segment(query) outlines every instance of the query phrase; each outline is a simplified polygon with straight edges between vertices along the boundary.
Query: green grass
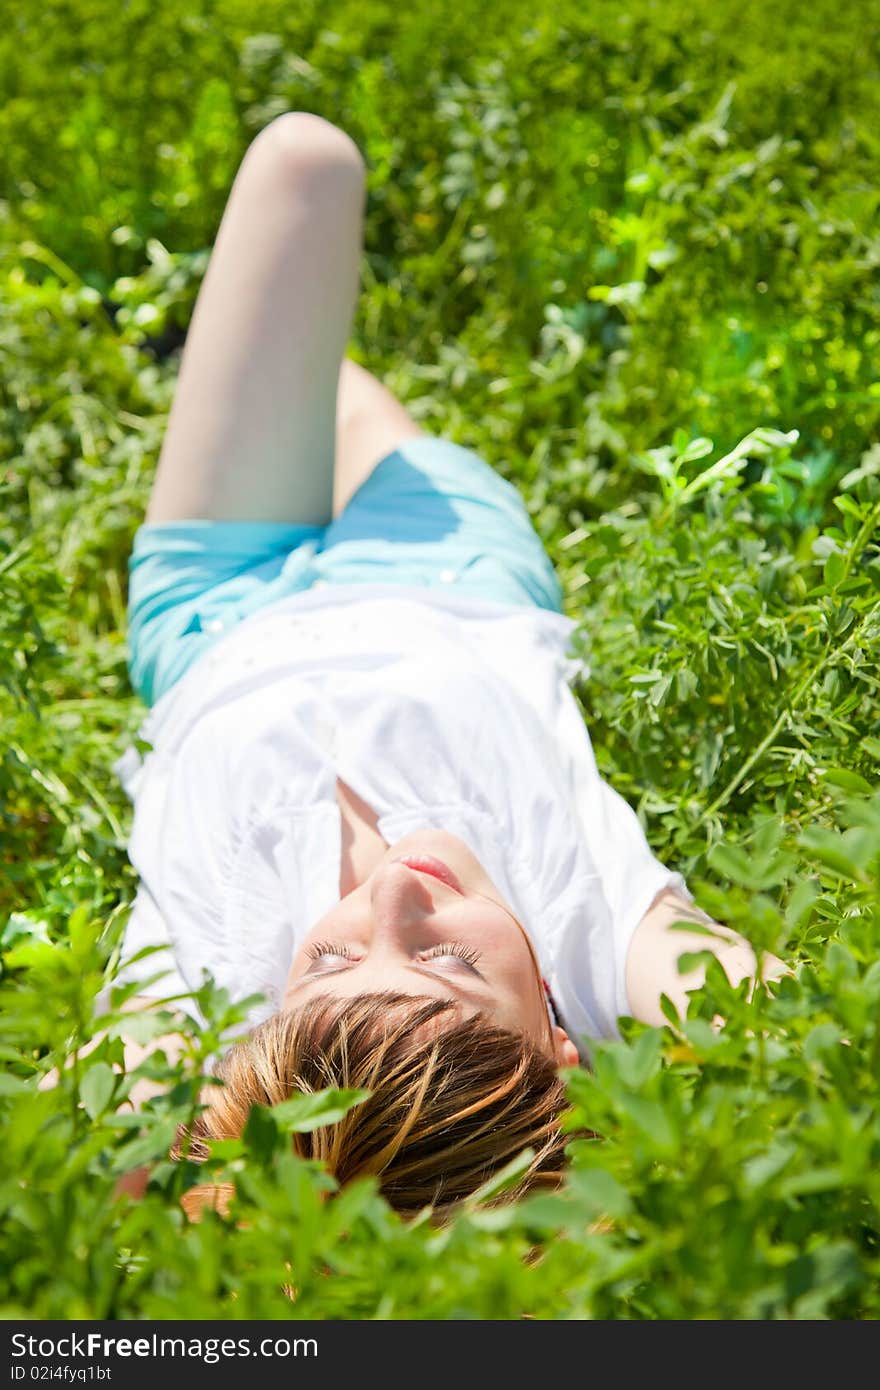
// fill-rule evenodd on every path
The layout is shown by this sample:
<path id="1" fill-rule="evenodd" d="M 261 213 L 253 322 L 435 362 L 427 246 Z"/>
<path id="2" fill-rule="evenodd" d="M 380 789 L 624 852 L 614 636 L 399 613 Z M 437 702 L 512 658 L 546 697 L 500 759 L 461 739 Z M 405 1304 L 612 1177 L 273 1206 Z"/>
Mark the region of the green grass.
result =
<path id="1" fill-rule="evenodd" d="M 878 33 L 870 3 L 751 6 L 720 0 L 433 6 L 338 3 L 193 6 L 62 0 L 20 4 L 0 41 L 0 721 L 0 906 L 3 1147 L 0 1314 L 49 1318 L 873 1318 L 879 1313 L 880 997 L 878 647 L 880 636 L 880 306 Z M 223 999 L 205 1000 L 216 1023 L 177 1070 L 153 1062 L 168 1091 L 138 1120 L 115 1110 L 131 1079 L 113 1078 L 121 1043 L 108 1040 L 53 1091 L 35 1091 L 36 1078 L 95 1030 L 94 996 L 112 970 L 136 881 L 125 852 L 131 809 L 110 768 L 144 717 L 126 679 L 126 558 L 144 511 L 174 387 L 179 348 L 236 166 L 255 131 L 286 109 L 316 110 L 355 137 L 369 165 L 363 288 L 351 350 L 401 396 L 425 428 L 474 448 L 521 489 L 559 571 L 590 673 L 577 688 L 602 772 L 642 813 L 656 854 L 681 868 L 703 906 L 796 966 L 774 997 L 746 1001 L 712 971 L 681 1036 L 635 1025 L 570 1084 L 574 1118 L 603 1137 L 574 1147 L 566 1192 L 491 1211 L 478 1202 L 446 1231 L 400 1222 L 368 1183 L 323 1202 L 324 1176 L 286 1153 L 283 1131 L 256 1124 L 241 1149 L 213 1160 L 236 1174 L 241 1221 L 186 1223 L 177 1201 L 194 1170 L 162 1162 L 142 1204 L 111 1201 L 116 1176 L 137 1161 L 159 1157 L 195 1100 L 199 1065 L 228 1016 Z"/>

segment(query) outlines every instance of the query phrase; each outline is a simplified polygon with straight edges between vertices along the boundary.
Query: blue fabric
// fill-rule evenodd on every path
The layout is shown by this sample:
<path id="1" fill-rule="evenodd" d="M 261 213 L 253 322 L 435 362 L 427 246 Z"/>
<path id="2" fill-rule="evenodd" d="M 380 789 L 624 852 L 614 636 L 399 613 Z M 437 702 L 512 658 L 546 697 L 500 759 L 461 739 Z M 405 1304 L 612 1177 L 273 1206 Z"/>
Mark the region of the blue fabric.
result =
<path id="1" fill-rule="evenodd" d="M 562 590 L 518 490 L 500 476 L 471 449 L 428 435 L 409 439 L 378 463 L 338 517 L 325 526 L 245 521 L 182 520 L 143 525 L 136 531 L 129 563 L 128 623 L 129 671 L 134 688 L 146 705 L 153 705 L 230 626 L 271 603 L 316 584 L 395 583 L 473 594 L 484 599 L 562 611 Z"/>

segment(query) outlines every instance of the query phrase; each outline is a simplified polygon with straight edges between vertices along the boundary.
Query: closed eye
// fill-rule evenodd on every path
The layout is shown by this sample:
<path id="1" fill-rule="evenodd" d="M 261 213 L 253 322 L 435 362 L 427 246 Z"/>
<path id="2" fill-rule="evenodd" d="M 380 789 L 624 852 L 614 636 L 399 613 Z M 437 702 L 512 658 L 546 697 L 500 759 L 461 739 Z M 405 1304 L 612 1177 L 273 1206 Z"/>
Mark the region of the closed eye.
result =
<path id="1" fill-rule="evenodd" d="M 441 962 L 450 958 L 462 962 L 475 974 L 479 974 L 475 967 L 481 955 L 479 951 L 461 942 L 454 941 L 446 943 L 440 943 L 419 953 L 419 960 L 424 962 L 436 960 Z M 356 960 L 348 944 L 324 941 L 310 944 L 307 949 L 307 955 L 313 962 L 320 962 L 331 969 L 342 968 Z"/>
<path id="2" fill-rule="evenodd" d="M 353 960 L 352 952 L 346 943 L 326 942 L 317 942 L 309 945 L 306 953 L 312 961 L 320 961 L 333 967 Z"/>
<path id="3" fill-rule="evenodd" d="M 438 959 L 453 957 L 464 962 L 472 968 L 476 967 L 476 963 L 480 958 L 480 952 L 460 942 L 452 942 L 437 945 L 422 953 L 421 957 L 423 960 Z"/>

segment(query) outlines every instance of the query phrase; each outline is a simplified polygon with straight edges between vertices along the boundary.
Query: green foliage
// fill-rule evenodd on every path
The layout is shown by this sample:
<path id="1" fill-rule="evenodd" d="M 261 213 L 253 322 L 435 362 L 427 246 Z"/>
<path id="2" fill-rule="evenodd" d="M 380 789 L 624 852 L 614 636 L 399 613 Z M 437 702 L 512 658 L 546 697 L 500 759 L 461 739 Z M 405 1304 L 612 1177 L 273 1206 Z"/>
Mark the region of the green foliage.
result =
<path id="1" fill-rule="evenodd" d="M 870 1318 L 879 1315 L 880 821 L 878 709 L 880 450 L 877 40 L 867 3 L 744 7 L 729 0 L 536 5 L 262 4 L 225 0 L 211 8 L 55 0 L 18 5 L 0 39 L 0 501 L 0 892 L 1 1313 L 42 1318 Z M 503 1175 L 446 1229 L 399 1220 L 368 1181 L 337 1192 L 321 1167 L 292 1158 L 288 1132 L 329 1122 L 364 1097 L 340 1092 L 254 1114 L 242 1139 L 216 1145 L 206 1165 L 166 1160 L 170 1142 L 197 1111 L 200 1076 L 243 1009 L 207 986 L 199 998 L 211 1025 L 201 1032 L 173 1009 L 139 1029 L 180 1029 L 182 1061 L 157 1052 L 131 1075 L 120 1073 L 122 990 L 99 1017 L 136 881 L 125 854 L 130 808 L 111 768 L 144 717 L 127 681 L 125 633 L 126 561 L 146 504 L 190 315 L 234 172 L 253 134 L 286 109 L 316 110 L 353 134 L 370 168 L 363 283 L 352 351 L 402 396 L 424 427 L 475 448 L 521 489 L 560 573 L 587 672 L 576 686 L 603 774 L 640 810 L 657 855 L 681 868 L 705 910 L 791 962 L 793 974 L 750 999 L 712 967 L 683 1028 L 627 1025 L 625 1041 L 596 1046 L 594 1070 L 570 1073 L 571 1122 L 598 1135 L 574 1141 L 565 1191 L 497 1208 L 490 1199 L 518 1170 Z M 188 1224 L 179 1198 L 204 1178 L 236 1187 L 231 1212 Z M 156 1161 L 143 1201 L 113 1195 L 121 1173 Z M 124 1104 L 137 1078 L 161 1085 L 140 1115 Z M 101 1038 L 48 1088 L 36 1082 L 93 1037 Z"/>

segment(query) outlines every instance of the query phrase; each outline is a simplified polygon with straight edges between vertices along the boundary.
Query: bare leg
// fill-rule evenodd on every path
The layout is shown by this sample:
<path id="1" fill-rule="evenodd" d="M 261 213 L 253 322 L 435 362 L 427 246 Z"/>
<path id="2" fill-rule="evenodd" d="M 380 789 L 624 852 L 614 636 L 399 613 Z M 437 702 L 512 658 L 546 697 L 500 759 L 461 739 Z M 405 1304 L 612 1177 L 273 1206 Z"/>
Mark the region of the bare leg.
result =
<path id="1" fill-rule="evenodd" d="M 346 356 L 340 369 L 337 400 L 335 475 L 333 497 L 333 517 L 337 516 L 357 489 L 383 457 L 394 450 L 402 440 L 427 434 L 416 423 L 401 402 L 374 375 Z"/>
<path id="2" fill-rule="evenodd" d="M 289 111 L 266 126 L 249 146 L 234 181 L 192 319 L 146 518 L 148 523 L 188 519 L 272 521 L 323 525 L 330 521 L 334 476 L 337 387 L 358 291 L 366 169 L 358 147 L 345 132 L 315 114 Z"/>

